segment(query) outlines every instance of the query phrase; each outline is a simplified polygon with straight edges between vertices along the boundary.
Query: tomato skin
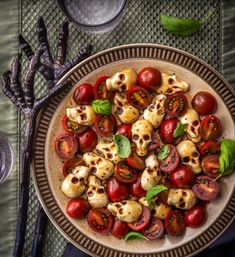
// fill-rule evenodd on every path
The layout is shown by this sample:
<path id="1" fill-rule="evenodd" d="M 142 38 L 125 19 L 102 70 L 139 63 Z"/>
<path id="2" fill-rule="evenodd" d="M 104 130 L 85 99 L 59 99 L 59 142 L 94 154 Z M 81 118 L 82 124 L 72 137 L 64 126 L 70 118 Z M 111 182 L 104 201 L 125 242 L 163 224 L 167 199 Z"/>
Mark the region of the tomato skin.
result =
<path id="1" fill-rule="evenodd" d="M 66 213 L 72 218 L 78 219 L 81 218 L 85 217 L 87 215 L 91 208 L 87 200 L 86 200 L 82 198 L 74 198 L 76 199 L 71 199 L 68 203 L 66 209 Z"/>
<path id="2" fill-rule="evenodd" d="M 161 238 L 164 233 L 164 227 L 163 222 L 159 219 L 155 217 L 152 217 L 150 224 L 143 230 L 143 235 L 150 240 L 155 240 Z"/>
<path id="3" fill-rule="evenodd" d="M 126 96 L 128 103 L 135 107 L 139 109 L 145 109 L 150 103 L 150 96 L 147 90 L 142 87 L 138 86 L 131 86 L 128 90 L 126 94 Z"/>
<path id="4" fill-rule="evenodd" d="M 72 172 L 72 171 L 75 167 L 79 165 L 83 165 L 83 160 L 81 156 L 77 156 L 75 155 L 73 159 L 70 159 L 68 160 L 64 163 L 62 171 L 64 176 L 65 177 Z"/>
<path id="5" fill-rule="evenodd" d="M 220 152 L 220 145 L 217 141 L 213 140 L 208 140 L 204 142 L 198 146 L 199 151 L 202 156 L 217 154 L 221 153 Z"/>
<path id="6" fill-rule="evenodd" d="M 208 140 L 214 140 L 220 137 L 222 133 L 222 126 L 220 120 L 215 116 L 211 116 L 213 115 L 206 117 L 201 121 L 200 126 L 201 135 L 203 139 Z"/>
<path id="7" fill-rule="evenodd" d="M 133 183 L 130 185 L 130 191 L 133 196 L 136 197 L 141 198 L 139 197 L 145 196 L 146 192 L 142 187 L 141 184 L 141 174 L 139 174 L 137 180 Z"/>
<path id="8" fill-rule="evenodd" d="M 126 160 L 129 166 L 130 166 L 135 169 L 139 170 L 143 170 L 145 167 L 145 163 L 144 158 L 141 157 L 137 154 L 136 149 L 137 148 L 133 147 L 131 149 L 131 153 L 129 157 Z"/>
<path id="9" fill-rule="evenodd" d="M 154 90 L 160 87 L 161 85 L 162 80 L 162 76 L 160 71 L 154 68 L 150 67 L 145 67 L 139 72 L 137 78 L 138 84 L 147 89 Z"/>
<path id="10" fill-rule="evenodd" d="M 220 172 L 219 155 L 208 155 L 202 159 L 202 169 L 204 173 L 208 176 L 212 178 L 216 178 L 217 177 L 221 174 Z"/>
<path id="11" fill-rule="evenodd" d="M 125 184 L 119 181 L 114 177 L 112 177 L 107 181 L 106 188 L 107 194 L 109 199 L 114 202 L 121 201 L 127 199 L 128 199 L 129 193 L 129 187 Z"/>
<path id="12" fill-rule="evenodd" d="M 205 206 L 199 205 L 197 206 L 195 206 L 187 211 L 186 211 L 184 219 L 187 226 L 191 227 L 196 228 L 200 226 L 205 222 L 206 216 L 205 210 Z"/>
<path id="13" fill-rule="evenodd" d="M 193 98 L 191 102 L 193 108 L 201 115 L 206 116 L 206 115 L 210 115 L 216 112 L 218 105 L 216 100 L 214 96 L 207 92 L 200 91 L 202 92 L 198 92 Z"/>
<path id="14" fill-rule="evenodd" d="M 160 134 L 162 138 L 165 142 L 170 144 L 173 143 L 174 139 L 173 135 L 174 131 L 177 126 L 178 120 L 176 118 L 172 118 L 170 119 L 164 120 L 161 125 L 160 128 Z"/>
<path id="15" fill-rule="evenodd" d="M 164 223 L 165 227 L 166 230 L 169 235 L 174 236 L 179 236 L 183 235 L 186 229 L 186 225 L 184 219 L 184 218 L 181 212 L 177 210 L 172 210 L 174 211 L 170 211 L 167 216 Z"/>
<path id="16" fill-rule="evenodd" d="M 165 159 L 161 160 L 160 167 L 161 171 L 168 173 L 172 172 L 175 168 L 176 169 L 180 161 L 180 156 L 175 146 L 171 145 L 169 145 L 170 147 L 170 152 L 168 156 Z"/>
<path id="17" fill-rule="evenodd" d="M 107 137 L 115 133 L 115 132 L 117 128 L 117 122 L 115 116 L 111 114 L 108 115 L 98 114 L 95 119 L 94 124 L 96 132 L 101 136 L 103 136 Z"/>
<path id="18" fill-rule="evenodd" d="M 126 136 L 129 140 L 132 140 L 132 135 L 131 131 L 132 127 L 132 124 L 120 124 L 117 129 L 116 134 L 122 135 Z"/>
<path id="19" fill-rule="evenodd" d="M 79 134 L 86 130 L 87 128 L 87 127 L 74 122 L 69 120 L 67 116 L 68 115 L 64 115 L 62 119 L 62 125 L 63 129 L 69 133 L 78 134 Z"/>
<path id="20" fill-rule="evenodd" d="M 116 218 L 115 219 L 114 224 L 112 230 L 111 229 L 111 234 L 115 237 L 120 239 L 125 237 L 125 235 L 129 232 L 129 228 L 126 222 L 124 222 Z"/>
<path id="21" fill-rule="evenodd" d="M 170 116 L 177 117 L 182 116 L 187 112 L 188 106 L 188 101 L 186 96 L 182 93 L 174 93 L 166 97 L 164 106 L 167 114 Z"/>
<path id="22" fill-rule="evenodd" d="M 101 76 L 101 77 L 97 79 L 93 87 L 93 92 L 95 99 L 102 99 L 100 100 L 108 99 L 112 99 L 115 93 L 113 90 L 113 92 L 108 90 L 106 86 L 106 80 L 110 77 L 106 76 Z"/>
<path id="23" fill-rule="evenodd" d="M 76 136 L 79 148 L 79 151 L 83 153 L 92 151 L 96 146 L 98 142 L 98 138 L 96 133 L 92 129 L 88 128 L 87 130 Z"/>
<path id="24" fill-rule="evenodd" d="M 159 184 L 165 185 L 168 189 L 165 190 L 161 192 L 158 196 L 160 201 L 164 204 L 168 206 L 168 202 L 167 202 L 169 191 L 170 189 L 175 187 L 171 182 L 167 175 L 169 174 L 167 173 L 166 172 L 164 177 L 164 173 L 161 179 L 161 183 Z"/>
<path id="25" fill-rule="evenodd" d="M 126 224 L 133 230 L 136 231 L 140 231 L 144 229 L 148 226 L 150 221 L 151 215 L 150 209 L 147 207 L 143 206 L 142 214 L 140 216 L 135 222 L 130 222 Z"/>
<path id="26" fill-rule="evenodd" d="M 73 100 L 74 100 L 76 104 L 90 104 L 90 103 L 93 99 L 94 98 L 93 93 L 93 89 L 92 85 L 91 85 L 87 83 L 83 83 L 85 84 L 78 85 L 74 91 L 73 96 Z"/>
<path id="27" fill-rule="evenodd" d="M 132 183 L 136 181 L 138 176 L 138 174 L 136 170 L 132 168 L 124 161 L 123 161 L 116 164 L 114 172 L 117 180 L 124 183 Z"/>

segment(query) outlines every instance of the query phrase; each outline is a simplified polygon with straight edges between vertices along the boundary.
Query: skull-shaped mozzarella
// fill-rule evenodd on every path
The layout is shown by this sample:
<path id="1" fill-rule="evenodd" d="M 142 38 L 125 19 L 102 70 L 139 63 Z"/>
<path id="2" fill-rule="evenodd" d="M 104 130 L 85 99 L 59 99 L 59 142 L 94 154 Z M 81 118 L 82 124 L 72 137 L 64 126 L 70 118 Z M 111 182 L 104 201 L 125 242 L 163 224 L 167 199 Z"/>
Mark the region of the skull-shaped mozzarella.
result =
<path id="1" fill-rule="evenodd" d="M 188 138 L 194 142 L 199 142 L 201 139 L 201 137 L 199 129 L 200 125 L 199 116 L 197 112 L 193 109 L 192 108 L 188 108 L 187 113 L 180 117 L 180 122 L 184 125 Z"/>
<path id="2" fill-rule="evenodd" d="M 152 154 L 150 155 L 146 158 L 145 163 L 146 167 L 154 167 L 152 168 L 157 167 L 159 166 L 158 160 L 155 154 Z"/>
<path id="3" fill-rule="evenodd" d="M 142 212 L 142 208 L 141 204 L 135 201 L 131 200 L 125 200 L 121 202 L 109 203 L 107 207 L 107 208 L 111 213 L 112 215 L 125 222 L 133 222 L 137 220 L 141 214 Z"/>
<path id="4" fill-rule="evenodd" d="M 139 117 L 140 114 L 138 109 L 133 106 L 129 104 L 125 97 L 120 95 L 119 93 L 116 93 L 114 99 L 114 104 L 112 109 L 112 113 L 119 118 L 119 120 L 123 123 L 132 123 L 136 121 Z"/>
<path id="5" fill-rule="evenodd" d="M 132 86 L 136 84 L 137 80 L 137 76 L 136 72 L 132 69 L 127 69 L 120 72 L 118 72 L 111 77 L 106 80 L 106 85 L 108 90 L 116 90 L 121 92 L 126 91 Z"/>
<path id="6" fill-rule="evenodd" d="M 121 161 L 122 161 L 122 159 L 117 153 L 117 149 L 115 143 L 113 141 L 109 141 L 104 139 L 101 139 L 97 145 L 96 148 L 97 152 L 99 152 L 102 156 L 116 164 Z"/>
<path id="7" fill-rule="evenodd" d="M 140 200 L 138 200 L 140 204 L 144 206 L 149 207 L 149 205 L 147 201 L 145 196 L 140 198 L 138 199 Z M 154 204 L 156 204 L 156 203 L 158 200 L 158 196 L 154 196 L 156 197 L 152 198 L 151 202 Z"/>
<path id="8" fill-rule="evenodd" d="M 95 186 L 100 186 L 101 185 L 101 181 L 94 175 L 90 175 L 87 180 L 88 180 L 88 187 Z"/>
<path id="9" fill-rule="evenodd" d="M 166 97 L 164 94 L 161 94 L 157 95 L 153 103 L 150 104 L 145 110 L 143 114 L 144 119 L 150 122 L 156 128 L 160 126 L 164 118 L 165 114 L 164 104 L 165 102 Z"/>
<path id="10" fill-rule="evenodd" d="M 87 105 L 78 105 L 80 106 L 70 108 L 66 108 L 66 113 L 69 119 L 70 120 L 75 122 L 81 125 L 85 125 L 88 126 L 93 124 L 95 119 L 96 115 L 92 107 L 93 106 Z"/>
<path id="11" fill-rule="evenodd" d="M 164 220 L 168 214 L 171 210 L 171 207 L 164 204 L 159 201 L 158 202 L 154 208 L 153 210 L 152 208 L 151 214 L 155 217 L 160 218 L 158 219 Z"/>
<path id="12" fill-rule="evenodd" d="M 178 208 L 183 209 L 188 209 L 192 208 L 195 204 L 196 202 L 196 197 L 191 189 L 170 189 L 169 192 L 167 202 L 169 205 L 173 205 Z"/>
<path id="13" fill-rule="evenodd" d="M 109 201 L 108 202 L 108 197 L 106 192 L 105 191 L 104 186 L 100 185 L 100 182 L 99 182 L 93 178 L 90 178 L 89 183 L 90 181 L 89 187 L 86 193 L 87 199 L 89 203 L 92 208 L 99 208 L 106 207 Z"/>
<path id="14" fill-rule="evenodd" d="M 147 191 L 152 187 L 159 183 L 159 182 L 161 178 L 161 174 L 160 170 L 157 165 L 156 167 L 146 167 L 143 172 L 141 176 L 141 187 L 145 190 Z"/>
<path id="15" fill-rule="evenodd" d="M 152 124 L 149 121 L 145 120 L 137 120 L 132 126 L 132 131 L 131 129 L 132 135 L 132 140 L 136 145 L 137 154 L 140 156 L 144 156 L 146 155 L 148 151 L 148 147 L 152 140 L 153 128 Z"/>
<path id="16" fill-rule="evenodd" d="M 156 90 L 156 92 L 160 94 L 161 93 L 168 95 L 173 93 L 180 92 L 187 92 L 189 89 L 189 84 L 184 81 L 181 80 L 175 77 L 177 76 L 174 74 L 171 75 L 162 73 L 162 83 L 161 87 Z"/>
<path id="17" fill-rule="evenodd" d="M 70 198 L 74 198 L 78 197 L 82 195 L 85 189 L 85 187 L 87 183 L 87 178 L 89 174 L 89 170 L 87 167 L 83 166 L 77 166 L 73 171 L 73 172 L 67 175 L 62 183 L 62 187 L 61 188 L 63 192 L 66 196 Z"/>
<path id="18" fill-rule="evenodd" d="M 201 167 L 199 158 L 199 154 L 195 145 L 192 141 L 188 140 L 183 140 L 176 146 L 177 150 L 181 157 L 182 161 L 182 163 L 190 167 L 195 174 L 196 172 L 196 174 L 201 172 Z"/>
<path id="19" fill-rule="evenodd" d="M 83 159 L 86 164 L 90 169 L 91 172 L 100 179 L 103 180 L 105 180 L 112 176 L 114 169 L 114 164 L 110 161 L 101 156 L 98 155 L 92 152 L 88 152 L 83 155 Z"/>

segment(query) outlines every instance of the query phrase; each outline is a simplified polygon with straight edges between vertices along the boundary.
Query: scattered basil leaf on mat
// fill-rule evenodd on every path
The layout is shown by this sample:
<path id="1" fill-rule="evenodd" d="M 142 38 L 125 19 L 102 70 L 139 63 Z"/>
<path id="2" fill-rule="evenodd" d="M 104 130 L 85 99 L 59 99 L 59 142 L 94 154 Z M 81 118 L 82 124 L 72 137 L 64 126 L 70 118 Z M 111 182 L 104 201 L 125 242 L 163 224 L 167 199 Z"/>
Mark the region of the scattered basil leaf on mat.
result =
<path id="1" fill-rule="evenodd" d="M 219 161 L 220 167 L 220 171 L 223 176 L 227 175 L 235 171 L 235 141 L 230 139 L 223 139 L 220 148 L 221 151 Z"/>
<path id="2" fill-rule="evenodd" d="M 159 152 L 158 155 L 158 159 L 163 160 L 164 159 L 169 155 L 170 151 L 170 146 L 169 145 L 165 145 L 161 147 Z"/>
<path id="3" fill-rule="evenodd" d="M 125 241 L 127 241 L 135 239 L 143 239 L 148 240 L 144 235 L 138 232 L 130 231 L 132 232 L 127 233 L 125 237 Z"/>
<path id="4" fill-rule="evenodd" d="M 203 20 L 199 21 L 194 19 L 186 18 L 180 18 L 169 16 L 162 14 L 160 14 L 160 21 L 163 27 L 168 31 L 176 35 L 187 36 L 189 36 L 198 31 L 200 27 L 210 19 L 215 13 L 215 8 L 213 8 Z"/>
<path id="5" fill-rule="evenodd" d="M 182 123 L 178 122 L 176 127 L 173 133 L 173 137 L 175 138 L 183 134 L 184 132 L 184 127 Z"/>
<path id="6" fill-rule="evenodd" d="M 112 106 L 109 100 L 94 100 L 92 103 L 92 107 L 95 113 L 100 113 L 106 115 L 110 114 L 111 112 L 111 111 Z"/>
<path id="7" fill-rule="evenodd" d="M 122 135 L 114 135 L 113 138 L 115 144 L 117 148 L 117 152 L 118 154 L 121 158 L 125 158 L 129 157 L 129 156 L 131 153 L 131 146 L 130 142 L 127 137 L 126 137 Z"/>
<path id="8" fill-rule="evenodd" d="M 155 205 L 152 200 L 153 200 L 154 197 L 163 191 L 167 189 L 167 187 L 163 185 L 157 185 L 152 187 L 147 191 L 146 195 L 146 199 L 150 208 L 154 208 L 155 206 Z"/>

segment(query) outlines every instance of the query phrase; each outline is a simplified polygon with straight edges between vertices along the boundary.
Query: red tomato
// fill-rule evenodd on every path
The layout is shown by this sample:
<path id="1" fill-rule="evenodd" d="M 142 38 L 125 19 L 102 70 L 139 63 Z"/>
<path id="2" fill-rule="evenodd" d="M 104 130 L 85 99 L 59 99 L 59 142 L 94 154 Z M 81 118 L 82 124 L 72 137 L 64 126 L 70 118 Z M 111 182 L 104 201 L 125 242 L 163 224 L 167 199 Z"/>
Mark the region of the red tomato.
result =
<path id="1" fill-rule="evenodd" d="M 151 215 L 150 209 L 144 206 L 143 205 L 142 213 L 138 219 L 136 221 L 128 223 L 127 224 L 132 230 L 136 231 L 140 231 L 146 228 L 148 225 L 150 221 Z"/>
<path id="2" fill-rule="evenodd" d="M 170 178 L 171 182 L 177 186 L 177 187 L 182 188 L 191 188 L 195 182 L 196 177 L 195 176 L 192 170 L 188 167 L 184 165 L 181 165 L 170 173 Z"/>
<path id="3" fill-rule="evenodd" d="M 162 237 L 164 233 L 164 227 L 163 222 L 159 219 L 155 217 L 153 217 L 148 227 L 143 230 L 143 235 L 150 240 L 154 240 L 158 239 Z"/>
<path id="4" fill-rule="evenodd" d="M 93 91 L 95 99 L 99 99 L 103 100 L 106 99 L 112 99 L 115 93 L 111 91 L 108 90 L 106 86 L 106 80 L 110 77 L 106 76 L 101 76 L 103 77 L 98 78 L 95 83 L 93 89 Z"/>
<path id="5" fill-rule="evenodd" d="M 160 169 L 164 172 L 170 173 L 171 172 L 177 167 L 180 161 L 180 156 L 175 146 L 171 145 L 169 145 L 170 147 L 170 152 L 168 156 L 165 159 L 161 160 L 160 167 Z"/>
<path id="6" fill-rule="evenodd" d="M 141 184 L 141 175 L 140 173 L 136 181 L 130 185 L 130 190 L 131 194 L 135 197 L 139 197 L 137 198 L 144 196 L 145 196 L 146 192 L 142 187 Z"/>
<path id="7" fill-rule="evenodd" d="M 125 136 L 130 140 L 132 140 L 132 135 L 131 131 L 132 127 L 132 124 L 122 124 L 118 126 L 116 134 L 124 135 Z"/>
<path id="8" fill-rule="evenodd" d="M 64 129 L 65 130 L 70 133 L 79 134 L 86 130 L 87 128 L 88 127 L 79 124 L 75 122 L 68 119 L 67 115 L 64 115 L 62 121 L 62 125 Z"/>
<path id="9" fill-rule="evenodd" d="M 132 168 L 124 161 L 123 161 L 116 164 L 114 173 L 115 173 L 116 178 L 121 182 L 126 183 L 132 183 L 137 180 L 138 174 L 136 170 Z"/>
<path id="10" fill-rule="evenodd" d="M 212 139 L 212 140 L 216 139 L 220 137 L 222 132 L 222 126 L 220 120 L 215 116 L 209 116 L 207 117 L 206 117 L 202 120 L 200 125 L 201 133 L 202 138 L 206 140 Z"/>
<path id="11" fill-rule="evenodd" d="M 214 96 L 207 92 L 205 92 L 201 91 L 203 92 L 198 92 L 193 98 L 191 103 L 193 108 L 201 115 L 203 115 L 203 116 L 212 114 L 216 112 L 218 105 L 216 100 Z"/>
<path id="12" fill-rule="evenodd" d="M 112 227 L 111 233 L 114 237 L 118 238 L 122 239 L 121 238 L 125 237 L 125 235 L 129 232 L 129 228 L 126 222 L 124 222 L 116 218 L 114 222 L 113 229 Z"/>
<path id="13" fill-rule="evenodd" d="M 96 146 L 98 142 L 98 138 L 96 133 L 92 129 L 88 128 L 87 130 L 76 136 L 79 148 L 79 151 L 83 153 L 92 151 Z"/>
<path id="14" fill-rule="evenodd" d="M 90 205 L 89 205 L 88 201 L 82 198 L 74 198 L 76 199 L 71 199 L 68 203 L 66 209 L 66 213 L 72 218 L 80 218 L 85 217 L 88 213 L 90 209 Z"/>
<path id="15" fill-rule="evenodd" d="M 210 177 L 212 178 L 216 178 L 217 177 L 221 174 L 220 172 L 219 155 L 211 155 L 204 157 L 202 160 L 202 168 L 205 174 Z"/>
<path id="16" fill-rule="evenodd" d="M 166 230 L 169 235 L 174 236 L 179 236 L 183 235 L 186 229 L 186 225 L 184 219 L 184 218 L 181 212 L 177 210 L 172 210 L 174 211 L 170 211 L 167 216 L 164 223 L 165 227 Z"/>
<path id="17" fill-rule="evenodd" d="M 188 101 L 186 96 L 182 93 L 174 93 L 166 97 L 164 106 L 166 111 L 168 115 L 175 117 L 183 116 L 187 111 L 188 107 Z"/>
<path id="18" fill-rule="evenodd" d="M 128 199 L 129 193 L 129 189 L 127 185 L 119 181 L 114 177 L 111 177 L 108 181 L 106 185 L 106 189 L 107 193 L 109 199 L 114 202 L 121 201 L 127 199 Z"/>
<path id="19" fill-rule="evenodd" d="M 139 170 L 143 170 L 145 167 L 145 163 L 144 158 L 139 156 L 136 151 L 136 148 L 134 147 L 131 148 L 131 153 L 129 157 L 126 160 L 128 164 L 129 165 L 133 168 Z"/>
<path id="20" fill-rule="evenodd" d="M 176 129 L 178 121 L 176 118 L 170 118 L 172 119 L 167 119 L 163 121 L 160 127 L 160 134 L 163 140 L 167 143 L 173 143 L 174 139 L 173 134 L 175 129 Z"/>
<path id="21" fill-rule="evenodd" d="M 73 98 L 77 105 L 78 104 L 88 104 L 92 101 L 94 97 L 93 96 L 93 89 L 92 85 L 88 84 L 87 82 L 76 87 L 73 94 Z"/>
<path id="22" fill-rule="evenodd" d="M 153 137 L 152 141 L 148 147 L 149 152 L 150 151 L 153 151 L 160 148 L 162 144 L 163 144 L 159 135 L 158 131 L 156 131 L 153 133 Z"/>
<path id="23" fill-rule="evenodd" d="M 72 171 L 75 167 L 79 165 L 83 165 L 83 160 L 81 156 L 74 156 L 74 158 L 72 159 L 67 160 L 64 164 L 63 167 L 63 174 L 65 177 L 69 174 L 73 172 Z"/>
<path id="24" fill-rule="evenodd" d="M 139 72 L 137 78 L 138 84 L 147 89 L 155 90 L 156 89 L 160 87 L 161 85 L 162 80 L 162 76 L 160 71 L 154 68 L 150 67 L 145 67 Z"/>
<path id="25" fill-rule="evenodd" d="M 202 156 L 217 154 L 221 153 L 220 152 L 220 144 L 216 141 L 212 140 L 208 140 L 204 142 L 198 146 L 199 151 Z"/>
<path id="26" fill-rule="evenodd" d="M 127 101 L 133 106 L 140 109 L 145 109 L 150 103 L 150 96 L 147 90 L 142 87 L 138 86 L 131 86 L 127 92 L 126 95 Z"/>
<path id="27" fill-rule="evenodd" d="M 96 132 L 101 136 L 105 136 L 106 137 L 110 136 L 115 133 L 115 132 L 117 128 L 117 123 L 116 119 L 113 114 L 108 115 L 98 114 L 95 119 L 94 124 Z"/>
<path id="28" fill-rule="evenodd" d="M 195 228 L 201 226 L 204 222 L 206 218 L 205 207 L 206 206 L 204 206 L 199 205 L 192 208 L 187 211 L 186 211 L 184 219 L 187 226 Z"/>
<path id="29" fill-rule="evenodd" d="M 76 140 L 74 136 L 73 135 L 64 133 L 64 134 L 59 135 L 56 139 L 54 143 L 54 147 L 57 153 L 61 158 L 65 159 L 69 159 L 73 158 L 74 154 L 78 151 L 78 145 Z"/>
<path id="30" fill-rule="evenodd" d="M 95 231 L 99 233 L 105 233 L 109 232 L 112 228 L 113 224 L 113 218 L 111 214 L 107 209 L 103 208 L 94 208 L 90 210 L 87 216 L 87 220 L 90 227 Z"/>

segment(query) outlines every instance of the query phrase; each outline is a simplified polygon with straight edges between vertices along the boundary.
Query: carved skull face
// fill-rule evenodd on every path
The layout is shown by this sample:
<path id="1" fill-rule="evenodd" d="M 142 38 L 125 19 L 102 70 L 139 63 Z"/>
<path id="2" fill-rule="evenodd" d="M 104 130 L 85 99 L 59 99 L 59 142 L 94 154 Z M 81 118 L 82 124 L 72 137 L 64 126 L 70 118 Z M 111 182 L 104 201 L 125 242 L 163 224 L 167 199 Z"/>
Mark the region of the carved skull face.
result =
<path id="1" fill-rule="evenodd" d="M 177 146 L 177 150 L 179 153 L 182 159 L 182 163 L 188 166 L 192 169 L 194 173 L 200 173 L 201 171 L 201 167 L 199 158 L 199 154 L 195 145 L 192 141 L 188 140 L 182 140 Z"/>
<path id="2" fill-rule="evenodd" d="M 180 122 L 184 125 L 188 138 L 194 142 L 198 142 L 201 140 L 201 136 L 199 130 L 200 126 L 200 122 L 198 114 L 194 109 L 190 108 L 189 108 L 186 114 L 185 114 L 181 117 L 180 118 Z"/>
<path id="3" fill-rule="evenodd" d="M 117 72 L 115 75 L 110 78 L 106 80 L 106 85 L 109 91 L 110 90 L 117 90 L 121 92 L 126 91 L 131 87 L 129 86 L 135 85 L 137 81 L 137 76 L 136 72 L 132 69 L 126 69 L 121 72 Z"/>
<path id="4" fill-rule="evenodd" d="M 160 94 L 161 93 L 168 95 L 173 93 L 180 92 L 187 92 L 189 89 L 189 84 L 184 81 L 181 80 L 175 77 L 177 76 L 174 74 L 171 75 L 162 73 L 162 83 L 161 87 L 156 90 L 156 92 Z"/>
<path id="5" fill-rule="evenodd" d="M 109 201 L 108 202 L 108 197 L 103 186 L 98 185 L 94 185 L 89 187 L 86 193 L 87 197 L 87 199 L 89 203 L 92 208 L 99 208 L 106 207 Z"/>
<path id="6" fill-rule="evenodd" d="M 140 156 L 144 156 L 146 155 L 148 151 L 148 147 L 152 140 L 153 127 L 151 123 L 149 121 L 145 120 L 137 120 L 132 126 L 132 139 L 133 141 L 136 145 L 137 150 L 137 154 Z"/>
<path id="7" fill-rule="evenodd" d="M 161 173 L 159 168 L 157 167 L 159 166 L 151 167 L 149 166 L 145 168 L 141 176 L 141 185 L 143 189 L 147 191 L 152 187 L 159 183 L 159 182 L 161 178 Z"/>

